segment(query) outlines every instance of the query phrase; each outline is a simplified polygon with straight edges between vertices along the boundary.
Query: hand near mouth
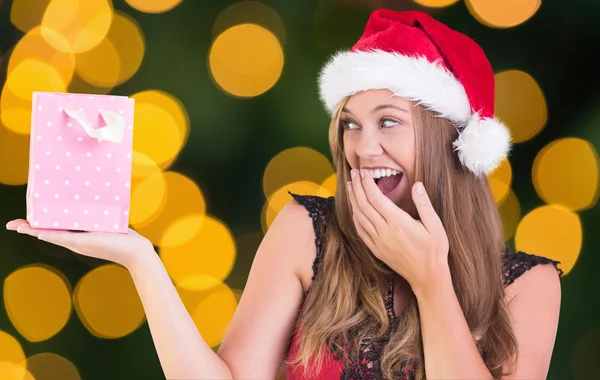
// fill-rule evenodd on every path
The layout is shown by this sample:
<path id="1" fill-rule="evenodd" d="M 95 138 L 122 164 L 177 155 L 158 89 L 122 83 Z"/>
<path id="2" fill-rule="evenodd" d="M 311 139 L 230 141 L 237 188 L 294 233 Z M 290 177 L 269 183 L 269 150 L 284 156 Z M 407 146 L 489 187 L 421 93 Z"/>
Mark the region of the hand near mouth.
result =
<path id="1" fill-rule="evenodd" d="M 416 220 L 386 197 L 378 187 L 370 173 L 365 170 L 359 171 L 355 169 L 351 171 L 352 181 L 348 182 L 348 191 L 353 213 L 353 220 L 358 234 L 375 256 L 408 281 L 413 289 L 423 286 L 442 271 L 448 271 L 448 255 L 449 245 L 447 235 L 440 219 L 434 209 L 422 183 L 416 182 L 412 189 L 412 197 L 418 213 L 421 220 Z"/>

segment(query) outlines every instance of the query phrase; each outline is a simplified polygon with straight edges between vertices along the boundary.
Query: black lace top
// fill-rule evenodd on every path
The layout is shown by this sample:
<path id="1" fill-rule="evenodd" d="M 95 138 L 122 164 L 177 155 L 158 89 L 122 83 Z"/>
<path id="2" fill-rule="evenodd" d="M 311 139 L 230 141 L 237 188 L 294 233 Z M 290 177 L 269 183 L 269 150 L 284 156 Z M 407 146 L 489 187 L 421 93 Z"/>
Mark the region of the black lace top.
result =
<path id="1" fill-rule="evenodd" d="M 389 339 L 389 335 L 378 339 L 365 339 L 356 347 L 350 347 L 350 354 L 342 357 L 341 353 L 330 350 L 336 360 L 343 360 L 344 365 L 340 376 L 340 380 L 371 379 L 383 379 L 383 374 L 379 365 L 379 358 Z M 334 204 L 334 197 L 325 198 L 317 196 L 290 194 L 297 202 L 306 208 L 312 220 L 315 233 L 316 257 L 312 266 L 313 272 L 312 281 L 316 278 L 324 252 L 324 240 L 327 218 L 333 210 Z M 519 277 L 534 266 L 542 264 L 552 264 L 557 270 L 560 277 L 564 272 L 557 266 L 560 262 L 543 257 L 520 252 L 514 252 L 507 250 L 503 256 L 503 281 L 505 287 L 511 284 Z M 394 281 L 390 281 L 384 303 L 390 322 L 390 330 L 399 322 L 394 311 Z M 415 365 L 408 366 L 408 371 L 404 373 L 397 373 L 395 378 L 409 380 L 415 377 Z"/>

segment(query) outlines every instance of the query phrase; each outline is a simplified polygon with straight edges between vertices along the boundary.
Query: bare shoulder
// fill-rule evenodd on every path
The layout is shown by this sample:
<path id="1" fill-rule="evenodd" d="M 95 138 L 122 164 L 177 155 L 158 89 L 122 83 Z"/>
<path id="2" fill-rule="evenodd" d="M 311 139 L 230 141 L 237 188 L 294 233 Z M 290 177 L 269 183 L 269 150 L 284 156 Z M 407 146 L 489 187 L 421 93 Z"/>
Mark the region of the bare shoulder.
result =
<path id="1" fill-rule="evenodd" d="M 240 302 L 219 349 L 218 354 L 229 367 L 234 378 L 255 379 L 275 378 L 282 361 L 286 355 L 304 296 L 304 285 L 301 279 L 306 266 L 310 270 L 310 256 L 314 257 L 314 237 L 313 226 L 305 208 L 292 199 L 279 213 L 265 235 L 255 255 Z"/>
<path id="2" fill-rule="evenodd" d="M 312 275 L 312 265 L 316 257 L 315 234 L 314 227 L 310 213 L 306 206 L 299 203 L 298 200 L 290 200 L 279 213 L 270 228 L 271 234 L 270 238 L 274 240 L 280 240 L 278 243 L 289 247 L 290 254 L 286 258 L 294 262 L 295 272 L 302 285 L 304 291 L 308 290 L 311 283 Z"/>

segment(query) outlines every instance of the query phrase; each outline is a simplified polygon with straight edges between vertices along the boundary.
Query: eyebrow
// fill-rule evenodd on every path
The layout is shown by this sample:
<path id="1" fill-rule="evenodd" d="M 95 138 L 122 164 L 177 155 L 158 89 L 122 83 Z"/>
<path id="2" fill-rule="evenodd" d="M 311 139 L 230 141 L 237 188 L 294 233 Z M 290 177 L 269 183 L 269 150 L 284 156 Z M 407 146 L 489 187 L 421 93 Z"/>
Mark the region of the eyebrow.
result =
<path id="1" fill-rule="evenodd" d="M 379 105 L 372 110 L 372 113 L 374 113 L 381 110 L 389 108 L 392 108 L 406 113 L 410 113 L 409 112 L 407 109 L 390 104 L 381 104 L 383 105 Z M 345 107 L 344 106 L 342 110 L 343 112 L 352 113 L 350 110 Z"/>

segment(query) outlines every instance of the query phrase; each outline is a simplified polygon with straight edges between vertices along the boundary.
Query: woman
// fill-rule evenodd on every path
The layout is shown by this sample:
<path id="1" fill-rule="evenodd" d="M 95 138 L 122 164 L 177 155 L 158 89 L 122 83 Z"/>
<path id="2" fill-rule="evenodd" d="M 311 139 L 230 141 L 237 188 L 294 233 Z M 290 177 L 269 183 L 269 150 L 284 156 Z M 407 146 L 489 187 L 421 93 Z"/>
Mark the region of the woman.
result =
<path id="1" fill-rule="evenodd" d="M 361 40 L 348 52 L 338 53 L 324 68 L 319 81 L 322 100 L 332 116 L 330 143 L 338 175 L 337 197 L 325 198 L 298 195 L 279 213 L 258 249 L 243 296 L 227 333 L 217 354 L 203 341 L 148 240 L 132 231 L 127 235 L 49 231 L 35 230 L 22 220 L 10 222 L 7 227 L 68 248 L 81 254 L 111 260 L 128 268 L 140 295 L 166 378 L 189 379 L 273 379 L 284 358 L 288 365 L 288 379 L 377 379 L 385 378 L 428 379 L 546 378 L 556 334 L 560 304 L 560 285 L 555 262 L 539 256 L 509 252 L 504 245 L 502 227 L 485 175 L 493 171 L 509 151 L 509 134 L 493 114 L 494 77 L 486 57 L 474 41 L 419 12 L 376 11 L 371 15 Z"/>

